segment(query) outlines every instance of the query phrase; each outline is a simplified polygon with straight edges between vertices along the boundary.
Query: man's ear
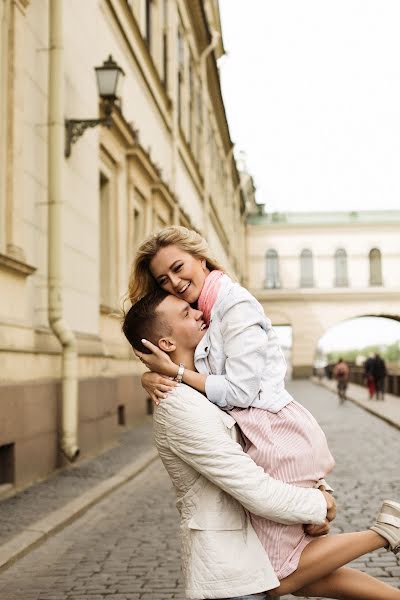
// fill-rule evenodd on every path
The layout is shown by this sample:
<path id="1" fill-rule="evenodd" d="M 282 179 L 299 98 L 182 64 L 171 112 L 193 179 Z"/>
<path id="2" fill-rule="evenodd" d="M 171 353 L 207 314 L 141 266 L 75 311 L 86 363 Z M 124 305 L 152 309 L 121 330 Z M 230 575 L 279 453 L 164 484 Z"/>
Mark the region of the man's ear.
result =
<path id="1" fill-rule="evenodd" d="M 158 343 L 159 348 L 165 352 L 170 353 L 175 351 L 176 350 L 176 346 L 175 341 L 171 338 L 164 337 L 159 340 Z"/>

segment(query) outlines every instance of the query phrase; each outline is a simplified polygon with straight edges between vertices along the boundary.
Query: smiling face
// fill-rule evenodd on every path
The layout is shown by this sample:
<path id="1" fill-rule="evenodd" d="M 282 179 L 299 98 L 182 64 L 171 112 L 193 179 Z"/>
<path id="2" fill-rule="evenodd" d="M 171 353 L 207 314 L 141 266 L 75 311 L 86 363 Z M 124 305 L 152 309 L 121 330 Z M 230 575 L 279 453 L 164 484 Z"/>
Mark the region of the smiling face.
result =
<path id="1" fill-rule="evenodd" d="M 202 316 L 202 312 L 191 307 L 189 303 L 170 294 L 159 306 L 156 311 L 171 330 L 171 334 L 160 339 L 158 343 L 160 348 L 167 351 L 171 349 L 168 345 L 170 342 L 175 343 L 176 347 L 182 350 L 189 350 L 194 351 L 196 347 L 203 337 L 206 330 L 206 326 Z"/>
<path id="2" fill-rule="evenodd" d="M 190 304 L 197 302 L 203 286 L 206 276 L 210 273 L 207 268 L 205 259 L 199 259 L 173 245 L 169 245 L 159 250 L 150 263 L 150 271 L 160 287 L 169 293 L 185 301 Z"/>

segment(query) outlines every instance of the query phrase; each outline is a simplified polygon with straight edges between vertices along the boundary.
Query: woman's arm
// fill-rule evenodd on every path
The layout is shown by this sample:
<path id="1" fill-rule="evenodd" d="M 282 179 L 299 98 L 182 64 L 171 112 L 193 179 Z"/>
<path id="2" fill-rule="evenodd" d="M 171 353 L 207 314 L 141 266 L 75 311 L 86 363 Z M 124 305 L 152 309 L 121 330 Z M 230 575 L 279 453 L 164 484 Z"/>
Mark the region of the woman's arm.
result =
<path id="1" fill-rule="evenodd" d="M 221 332 L 223 340 L 223 346 L 221 350 L 225 356 L 225 375 L 209 375 L 205 385 L 207 398 L 221 408 L 228 409 L 235 407 L 245 408 L 252 405 L 259 395 L 261 388 L 261 381 L 267 366 L 267 349 L 268 339 L 265 327 L 265 317 L 251 300 L 243 299 L 229 308 L 223 315 L 221 321 Z"/>
<path id="2" fill-rule="evenodd" d="M 246 408 L 253 404 L 260 391 L 262 375 L 266 368 L 268 338 L 264 325 L 264 316 L 250 300 L 245 299 L 240 301 L 226 311 L 221 320 L 221 328 L 223 339 L 223 347 L 220 351 L 225 354 L 226 360 L 225 367 L 226 373 L 222 375 L 203 374 L 186 368 L 182 379 L 184 383 L 205 394 L 209 400 L 221 408 L 228 409 L 234 407 Z M 169 377 L 175 377 L 179 366 L 173 362 L 168 355 L 147 340 L 142 340 L 143 344 L 150 350 L 152 354 L 144 354 L 135 352 L 150 370 Z"/>

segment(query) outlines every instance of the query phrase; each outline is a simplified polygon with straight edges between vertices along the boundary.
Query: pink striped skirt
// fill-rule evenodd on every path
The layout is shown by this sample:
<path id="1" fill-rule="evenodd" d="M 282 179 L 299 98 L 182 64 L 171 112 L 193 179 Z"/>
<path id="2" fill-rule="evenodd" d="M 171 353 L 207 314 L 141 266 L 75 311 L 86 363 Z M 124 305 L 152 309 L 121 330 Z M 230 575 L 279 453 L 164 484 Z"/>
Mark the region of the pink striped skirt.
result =
<path id="1" fill-rule="evenodd" d="M 241 409 L 235 408 L 230 413 L 236 421 L 244 436 L 246 444 L 245 450 L 253 460 L 275 479 L 301 487 L 315 487 L 317 481 L 325 476 L 333 469 L 335 462 L 329 450 L 325 435 L 315 419 L 308 410 L 296 401 L 292 401 L 278 413 L 256 408 Z M 278 578 L 283 579 L 296 570 L 303 550 L 313 538 L 305 534 L 302 525 L 284 525 L 264 519 L 255 515 L 251 515 L 252 524 L 269 557 Z"/>

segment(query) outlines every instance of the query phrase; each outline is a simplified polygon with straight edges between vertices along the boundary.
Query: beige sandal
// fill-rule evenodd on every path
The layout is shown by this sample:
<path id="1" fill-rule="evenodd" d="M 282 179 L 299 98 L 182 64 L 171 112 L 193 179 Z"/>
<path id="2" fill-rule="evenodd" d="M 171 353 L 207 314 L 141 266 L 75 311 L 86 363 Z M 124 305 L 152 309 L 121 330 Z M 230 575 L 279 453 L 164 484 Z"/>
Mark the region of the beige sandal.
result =
<path id="1" fill-rule="evenodd" d="M 380 513 L 374 525 L 370 529 L 374 531 L 389 542 L 389 548 L 394 554 L 398 554 L 400 551 L 400 504 L 396 502 L 388 500 L 385 500 L 382 505 Z"/>

